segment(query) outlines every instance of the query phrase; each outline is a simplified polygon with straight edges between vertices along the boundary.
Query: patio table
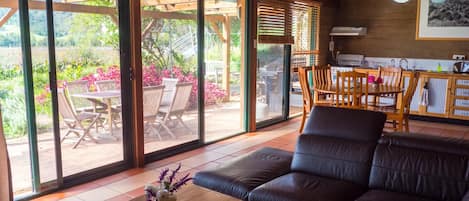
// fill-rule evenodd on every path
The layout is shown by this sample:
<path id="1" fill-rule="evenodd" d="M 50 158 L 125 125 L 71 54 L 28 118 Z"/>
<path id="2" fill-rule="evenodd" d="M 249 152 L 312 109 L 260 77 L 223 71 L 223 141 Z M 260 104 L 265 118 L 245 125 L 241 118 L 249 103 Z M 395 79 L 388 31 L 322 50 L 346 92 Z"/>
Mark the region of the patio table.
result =
<path id="1" fill-rule="evenodd" d="M 108 115 L 108 122 L 111 135 L 112 135 L 113 131 L 112 118 L 112 111 L 113 113 L 112 103 L 111 99 L 116 98 L 120 98 L 122 93 L 118 90 L 108 90 L 110 91 L 89 92 L 84 93 L 72 94 L 71 96 L 79 98 L 85 98 L 89 100 L 95 104 L 102 106 L 107 109 Z"/>

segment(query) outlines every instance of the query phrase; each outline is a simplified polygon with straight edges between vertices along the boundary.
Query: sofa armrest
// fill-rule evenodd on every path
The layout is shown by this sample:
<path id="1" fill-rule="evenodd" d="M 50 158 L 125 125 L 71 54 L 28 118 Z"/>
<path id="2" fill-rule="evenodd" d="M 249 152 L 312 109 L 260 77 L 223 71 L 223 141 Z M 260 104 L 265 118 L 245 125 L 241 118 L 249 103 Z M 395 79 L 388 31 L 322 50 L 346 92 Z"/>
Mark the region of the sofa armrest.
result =
<path id="1" fill-rule="evenodd" d="M 462 200 L 463 201 L 469 201 L 469 191 L 467 191 Z"/>

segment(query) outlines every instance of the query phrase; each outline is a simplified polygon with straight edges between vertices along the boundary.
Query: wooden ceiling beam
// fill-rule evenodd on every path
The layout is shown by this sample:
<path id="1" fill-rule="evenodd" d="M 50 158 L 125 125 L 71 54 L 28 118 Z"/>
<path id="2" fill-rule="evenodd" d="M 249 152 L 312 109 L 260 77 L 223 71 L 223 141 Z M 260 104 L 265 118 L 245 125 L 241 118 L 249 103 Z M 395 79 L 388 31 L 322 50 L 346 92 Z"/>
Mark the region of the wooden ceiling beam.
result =
<path id="1" fill-rule="evenodd" d="M 93 6 L 76 4 L 62 3 L 54 3 L 53 5 L 54 11 L 68 12 L 81 13 L 93 14 L 112 15 L 117 16 L 117 9 L 112 7 L 98 6 Z M 157 19 L 173 19 L 192 20 L 196 20 L 197 18 L 196 14 L 190 14 L 174 12 L 147 11 L 142 11 L 142 17 L 149 17 Z M 0 0 L 0 7 L 2 7 L 14 9 L 18 9 L 18 1 Z M 37 1 L 29 1 L 29 8 L 35 10 L 45 10 L 45 3 Z M 218 21 L 225 20 L 223 16 L 212 15 L 207 17 L 207 19 L 212 20 Z"/>
<path id="2" fill-rule="evenodd" d="M 10 9 L 0 20 L 0 27 L 1 27 L 15 14 L 18 10 L 19 9 L 14 8 L 10 8 Z"/>

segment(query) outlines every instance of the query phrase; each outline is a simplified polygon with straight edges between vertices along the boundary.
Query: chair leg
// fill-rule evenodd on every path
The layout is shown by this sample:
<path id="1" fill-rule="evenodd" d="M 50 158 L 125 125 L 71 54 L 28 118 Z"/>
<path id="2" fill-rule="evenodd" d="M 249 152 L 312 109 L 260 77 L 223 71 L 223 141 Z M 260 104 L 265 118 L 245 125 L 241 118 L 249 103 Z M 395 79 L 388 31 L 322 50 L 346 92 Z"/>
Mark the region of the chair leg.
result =
<path id="1" fill-rule="evenodd" d="M 403 132 L 403 125 L 404 121 L 401 119 L 400 121 L 399 119 L 398 126 L 398 130 L 399 132 Z"/>
<path id="2" fill-rule="evenodd" d="M 302 118 L 300 127 L 299 132 L 302 133 L 303 131 L 306 118 L 306 112 L 307 111 L 303 110 Z"/>
<path id="3" fill-rule="evenodd" d="M 408 134 L 410 132 L 409 125 L 409 120 L 407 116 L 406 118 L 404 118 L 405 126 L 405 130 Z"/>
<path id="4" fill-rule="evenodd" d="M 192 134 L 193 133 L 190 127 L 186 125 L 182 119 L 182 115 L 177 115 L 179 116 L 176 116 L 180 123 L 188 130 L 190 130 L 188 131 Z"/>

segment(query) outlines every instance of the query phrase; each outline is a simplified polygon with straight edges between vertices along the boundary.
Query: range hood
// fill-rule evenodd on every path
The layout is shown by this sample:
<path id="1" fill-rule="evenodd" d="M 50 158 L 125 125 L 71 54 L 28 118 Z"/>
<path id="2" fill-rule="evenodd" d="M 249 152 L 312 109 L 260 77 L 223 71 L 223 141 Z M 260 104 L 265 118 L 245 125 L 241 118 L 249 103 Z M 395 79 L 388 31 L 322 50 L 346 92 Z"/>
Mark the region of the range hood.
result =
<path id="1" fill-rule="evenodd" d="M 367 33 L 367 28 L 365 27 L 342 27 L 336 26 L 338 27 L 333 27 L 330 33 L 330 36 L 365 36 Z"/>

